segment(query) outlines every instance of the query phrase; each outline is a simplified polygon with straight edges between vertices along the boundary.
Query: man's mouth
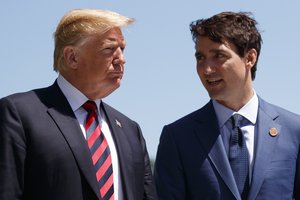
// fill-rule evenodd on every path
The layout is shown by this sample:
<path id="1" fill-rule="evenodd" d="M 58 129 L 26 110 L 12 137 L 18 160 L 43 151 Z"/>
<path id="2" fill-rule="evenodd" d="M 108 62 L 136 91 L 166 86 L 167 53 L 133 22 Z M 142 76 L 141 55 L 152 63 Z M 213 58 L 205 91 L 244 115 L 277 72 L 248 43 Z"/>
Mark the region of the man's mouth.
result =
<path id="1" fill-rule="evenodd" d="M 220 78 L 218 79 L 207 79 L 207 83 L 210 85 L 215 85 L 221 82 L 223 80 Z"/>

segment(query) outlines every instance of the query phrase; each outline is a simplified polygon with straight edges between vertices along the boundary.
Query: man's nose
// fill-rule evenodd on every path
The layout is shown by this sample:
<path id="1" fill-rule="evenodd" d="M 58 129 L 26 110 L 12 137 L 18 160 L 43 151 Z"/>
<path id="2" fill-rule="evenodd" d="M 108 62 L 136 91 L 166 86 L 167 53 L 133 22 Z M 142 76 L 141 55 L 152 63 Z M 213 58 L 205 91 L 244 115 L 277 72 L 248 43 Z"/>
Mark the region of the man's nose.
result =
<path id="1" fill-rule="evenodd" d="M 216 70 L 216 68 L 215 63 L 208 60 L 204 62 L 203 62 L 200 67 L 204 69 L 203 70 L 204 74 L 208 74 L 207 75 L 215 72 Z"/>
<path id="2" fill-rule="evenodd" d="M 115 53 L 115 62 L 119 64 L 125 64 L 126 62 L 124 54 L 122 49 L 120 47 L 118 48 L 117 49 Z"/>

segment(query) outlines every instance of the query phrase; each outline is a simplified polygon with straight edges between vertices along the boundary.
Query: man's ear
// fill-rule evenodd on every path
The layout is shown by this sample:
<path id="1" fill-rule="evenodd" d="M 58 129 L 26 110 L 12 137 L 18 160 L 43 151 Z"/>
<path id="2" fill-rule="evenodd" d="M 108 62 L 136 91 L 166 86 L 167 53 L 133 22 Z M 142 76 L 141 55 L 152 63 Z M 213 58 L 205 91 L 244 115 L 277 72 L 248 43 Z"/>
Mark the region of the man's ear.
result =
<path id="1" fill-rule="evenodd" d="M 76 47 L 72 46 L 66 46 L 63 50 L 63 56 L 64 64 L 66 68 L 76 69 L 77 68 L 78 60 L 77 61 Z"/>
<path id="2" fill-rule="evenodd" d="M 257 60 L 257 51 L 253 48 L 249 50 L 246 54 L 245 60 L 246 62 L 246 67 L 250 69 L 254 66 Z"/>

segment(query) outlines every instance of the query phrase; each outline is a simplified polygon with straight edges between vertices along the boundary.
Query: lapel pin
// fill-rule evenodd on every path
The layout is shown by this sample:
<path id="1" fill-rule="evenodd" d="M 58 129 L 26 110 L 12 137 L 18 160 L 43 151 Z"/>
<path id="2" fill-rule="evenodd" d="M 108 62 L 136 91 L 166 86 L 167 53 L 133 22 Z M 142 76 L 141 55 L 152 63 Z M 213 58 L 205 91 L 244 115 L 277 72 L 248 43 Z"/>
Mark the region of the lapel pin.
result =
<path id="1" fill-rule="evenodd" d="M 117 120 L 115 120 L 115 121 L 118 127 L 119 126 L 121 129 L 122 127 L 121 123 Z"/>
<path id="2" fill-rule="evenodd" d="M 272 127 L 269 131 L 270 136 L 274 137 L 278 135 L 278 130 L 277 129 L 273 127 L 273 129 Z"/>

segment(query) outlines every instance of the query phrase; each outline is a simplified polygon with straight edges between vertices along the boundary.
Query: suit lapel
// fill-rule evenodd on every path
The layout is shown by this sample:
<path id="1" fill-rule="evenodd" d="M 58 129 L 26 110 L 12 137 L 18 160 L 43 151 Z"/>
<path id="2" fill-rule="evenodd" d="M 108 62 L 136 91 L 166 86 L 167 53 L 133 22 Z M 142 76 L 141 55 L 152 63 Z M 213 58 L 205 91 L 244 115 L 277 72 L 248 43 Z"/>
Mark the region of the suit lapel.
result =
<path id="1" fill-rule="evenodd" d="M 120 170 L 120 174 L 123 190 L 124 199 L 130 199 L 134 200 L 135 198 L 132 187 L 132 186 L 136 184 L 132 182 L 136 179 L 134 179 L 134 174 L 135 174 L 134 170 L 131 166 L 125 163 L 132 163 L 132 157 L 134 156 L 132 153 L 131 147 L 128 139 L 129 135 L 126 135 L 126 127 L 126 123 L 122 121 L 113 109 L 106 104 L 102 102 L 102 107 L 105 113 L 108 120 L 108 123 L 110 127 L 111 133 L 113 137 L 118 156 Z"/>
<path id="2" fill-rule="evenodd" d="M 60 90 L 56 83 L 51 87 L 52 91 L 49 92 L 49 96 L 52 106 L 49 107 L 48 112 L 57 125 L 62 134 L 66 140 L 74 156 L 83 175 L 86 179 L 88 183 L 97 196 L 99 198 L 100 198 L 97 180 L 94 174 L 94 167 L 92 164 L 90 153 L 77 120 L 68 102 Z M 55 99 L 52 99 L 54 95 Z"/>
<path id="3" fill-rule="evenodd" d="M 221 136 L 219 131 L 217 119 L 211 101 L 203 109 L 200 116 L 197 117 L 198 124 L 196 127 L 196 133 L 202 146 L 205 148 L 208 154 L 209 158 L 212 162 L 219 174 L 222 178 L 225 183 L 231 191 L 235 197 L 239 200 L 240 198 L 239 192 L 234 179 L 228 159 Z"/>
<path id="4" fill-rule="evenodd" d="M 277 140 L 280 136 L 280 132 L 281 126 L 274 121 L 278 116 L 266 102 L 263 102 L 260 98 L 260 102 L 257 121 L 257 143 L 256 147 L 254 164 L 253 168 L 252 179 L 249 196 L 249 199 L 255 199 L 263 182 L 266 168 L 268 167 L 270 162 L 271 156 Z M 275 137 L 272 137 L 269 133 L 271 128 L 276 128 L 279 134 Z"/>
<path id="5" fill-rule="evenodd" d="M 211 159 L 220 175 L 221 176 L 228 187 L 237 199 L 241 199 L 240 198 L 239 192 L 234 179 L 233 173 L 232 173 L 230 164 L 228 160 L 227 154 L 226 154 L 221 135 L 219 135 L 215 144 L 212 148 L 210 153 L 209 154 L 210 159 Z"/>

